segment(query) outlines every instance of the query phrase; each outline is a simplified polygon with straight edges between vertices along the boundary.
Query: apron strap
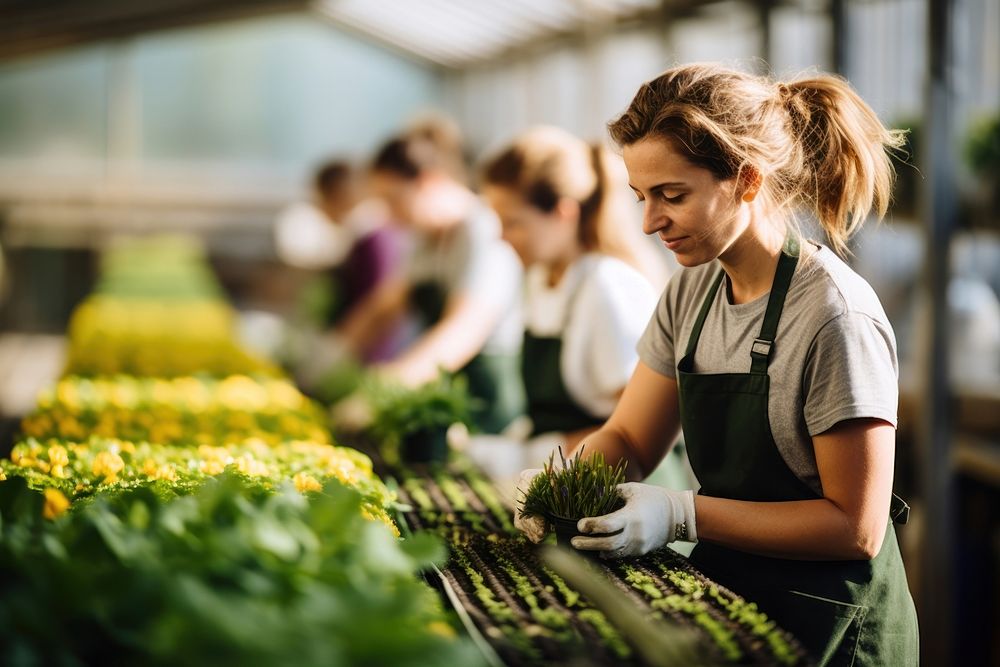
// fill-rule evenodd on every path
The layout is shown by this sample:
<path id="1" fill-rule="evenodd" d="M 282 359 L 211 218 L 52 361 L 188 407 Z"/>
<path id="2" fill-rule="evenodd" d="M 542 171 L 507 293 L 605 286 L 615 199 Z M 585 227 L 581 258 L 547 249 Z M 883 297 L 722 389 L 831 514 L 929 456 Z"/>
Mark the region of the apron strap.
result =
<path id="1" fill-rule="evenodd" d="M 799 257 L 799 245 L 797 239 L 789 233 L 786 240 L 778 261 L 766 310 L 760 332 L 756 340 L 751 344 L 751 374 L 766 374 L 772 347 L 776 336 L 777 329 L 784 303 Z"/>
<path id="2" fill-rule="evenodd" d="M 685 357 L 692 357 L 696 348 L 704 323 L 711 308 L 712 303 L 725 276 L 725 272 L 721 271 L 711 285 L 704 300 L 690 335 L 685 353 Z"/>

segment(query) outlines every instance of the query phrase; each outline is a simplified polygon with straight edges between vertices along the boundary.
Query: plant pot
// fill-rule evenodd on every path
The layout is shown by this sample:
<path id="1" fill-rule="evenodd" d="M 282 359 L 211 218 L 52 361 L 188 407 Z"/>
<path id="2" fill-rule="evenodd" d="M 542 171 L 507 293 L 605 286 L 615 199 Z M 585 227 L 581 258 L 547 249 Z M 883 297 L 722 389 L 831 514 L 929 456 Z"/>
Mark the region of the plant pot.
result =
<path id="1" fill-rule="evenodd" d="M 572 519 L 551 515 L 547 515 L 546 520 L 553 525 L 556 538 L 557 545 L 561 547 L 574 549 L 578 553 L 585 556 L 595 558 L 599 557 L 600 552 L 587 550 L 578 550 L 573 547 L 571 543 L 572 538 L 584 534 L 577 529 L 578 519 Z M 586 537 L 607 537 L 614 533 L 587 533 Z"/>
<path id="2" fill-rule="evenodd" d="M 407 463 L 436 463 L 446 461 L 448 453 L 447 429 L 443 428 L 423 429 L 404 436 L 400 445 L 400 459 Z"/>

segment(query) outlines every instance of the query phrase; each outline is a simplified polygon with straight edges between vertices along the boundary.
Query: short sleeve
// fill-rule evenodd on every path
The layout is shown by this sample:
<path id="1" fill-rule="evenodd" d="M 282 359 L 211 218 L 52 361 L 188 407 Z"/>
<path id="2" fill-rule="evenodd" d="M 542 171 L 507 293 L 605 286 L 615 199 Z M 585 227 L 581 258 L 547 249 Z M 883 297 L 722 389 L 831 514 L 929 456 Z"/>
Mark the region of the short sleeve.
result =
<path id="1" fill-rule="evenodd" d="M 488 303 L 502 310 L 509 308 L 517 299 L 521 284 L 522 270 L 520 261 L 512 248 L 505 241 L 498 239 L 481 239 L 472 247 L 465 271 L 458 284 L 457 288 L 476 300 Z"/>
<path id="2" fill-rule="evenodd" d="M 849 419 L 866 418 L 882 419 L 896 427 L 898 398 L 898 367 L 895 339 L 891 326 L 859 312 L 847 312 L 827 322 L 818 332 L 808 352 L 803 375 L 804 416 L 810 437 L 825 432 L 838 423 Z"/>
<path id="3" fill-rule="evenodd" d="M 676 371 L 674 341 L 674 319 L 671 306 L 677 291 L 677 280 L 671 280 L 658 301 L 655 309 L 638 343 L 637 348 L 639 359 L 648 367 L 658 373 L 671 378 L 676 378 Z"/>
<path id="4" fill-rule="evenodd" d="M 563 336 L 562 371 L 567 389 L 573 398 L 593 414 L 605 416 L 610 414 L 637 363 L 636 345 L 656 300 L 655 292 L 643 276 L 630 267 L 615 260 L 608 259 L 597 265 L 587 277 L 574 306 L 570 325 Z"/>

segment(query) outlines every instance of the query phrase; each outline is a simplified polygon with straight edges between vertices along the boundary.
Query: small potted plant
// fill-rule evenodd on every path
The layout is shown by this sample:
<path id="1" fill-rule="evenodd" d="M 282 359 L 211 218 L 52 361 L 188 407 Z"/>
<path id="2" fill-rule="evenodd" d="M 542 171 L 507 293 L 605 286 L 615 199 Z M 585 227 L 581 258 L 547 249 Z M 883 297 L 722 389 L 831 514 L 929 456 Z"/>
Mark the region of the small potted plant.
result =
<path id="1" fill-rule="evenodd" d="M 567 459 L 563 455 L 561 448 L 558 449 L 559 460 L 555 462 L 555 452 L 551 456 L 541 472 L 533 478 L 527 490 L 522 490 L 521 513 L 527 516 L 540 516 L 553 526 L 557 542 L 561 546 L 571 546 L 570 541 L 573 537 L 581 534 L 577 529 L 577 522 L 582 518 L 606 515 L 623 507 L 624 502 L 617 490 L 617 486 L 625 481 L 625 461 L 614 466 L 607 464 L 601 451 L 585 458 L 583 445 L 578 454 Z"/>
<path id="2" fill-rule="evenodd" d="M 372 433 L 390 448 L 397 447 L 399 458 L 405 463 L 428 463 L 445 461 L 448 453 L 447 432 L 450 426 L 456 423 L 471 424 L 471 403 L 465 378 L 442 373 L 436 380 L 414 389 L 401 387 L 383 386 L 372 392 L 373 416 Z"/>

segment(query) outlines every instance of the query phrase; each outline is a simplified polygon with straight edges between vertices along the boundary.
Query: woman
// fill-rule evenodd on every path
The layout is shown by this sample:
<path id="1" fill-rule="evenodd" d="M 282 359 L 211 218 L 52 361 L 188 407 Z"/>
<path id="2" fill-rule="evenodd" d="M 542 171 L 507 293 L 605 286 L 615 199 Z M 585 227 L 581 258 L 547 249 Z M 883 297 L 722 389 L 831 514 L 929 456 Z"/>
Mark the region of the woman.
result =
<path id="1" fill-rule="evenodd" d="M 798 238 L 789 209 L 805 204 L 815 215 L 838 251 L 872 208 L 884 213 L 893 175 L 886 151 L 899 145 L 899 136 L 885 129 L 871 109 L 839 78 L 823 76 L 783 83 L 706 64 L 674 68 L 642 86 L 625 113 L 608 127 L 621 147 L 633 190 L 644 205 L 644 232 L 657 235 L 684 267 L 669 284 L 639 345 L 640 362 L 609 422 L 586 440 L 588 451 L 600 450 L 611 460 L 628 459 L 634 477 L 653 468 L 682 427 L 691 462 L 701 486 L 698 494 L 666 490 L 632 482 L 620 487 L 626 506 L 613 514 L 580 520 L 583 533 L 616 533 L 609 537 L 577 537 L 573 546 L 612 557 L 641 554 L 676 540 L 698 541 L 691 560 L 710 577 L 753 600 L 781 626 L 795 634 L 820 664 L 889 665 L 916 664 L 918 652 L 916 619 L 890 517 L 899 509 L 891 500 L 897 394 L 894 334 L 872 289 L 827 247 Z M 519 526 L 535 540 L 545 531 L 540 522 L 517 517 Z"/>
<path id="2" fill-rule="evenodd" d="M 666 279 L 655 273 L 663 267 L 637 229 L 624 223 L 616 204 L 626 192 L 624 181 L 612 182 L 609 158 L 599 146 L 593 146 L 555 127 L 540 127 L 523 133 L 485 164 L 482 173 L 483 195 L 501 219 L 504 239 L 514 248 L 526 268 L 524 299 L 525 324 L 521 369 L 532 426 L 530 442 L 474 437 L 467 451 L 494 479 L 515 476 L 524 467 L 541 463 L 557 443 L 570 448 L 603 423 L 611 413 L 638 359 L 634 348 L 656 303 L 656 292 L 640 270 L 647 267 L 661 287 Z"/>
<path id="3" fill-rule="evenodd" d="M 372 167 L 374 193 L 386 203 L 394 219 L 413 230 L 412 255 L 400 275 L 382 284 L 348 314 L 331 343 L 360 355 L 379 340 L 379 334 L 412 308 L 422 320 L 423 333 L 394 359 L 380 366 L 381 373 L 410 385 L 419 385 L 436 377 L 441 368 L 468 376 L 470 393 L 481 402 L 474 416 L 478 427 L 488 433 L 498 433 L 523 411 L 523 396 L 517 366 L 521 326 L 518 297 L 522 269 L 512 249 L 502 241 L 496 215 L 455 177 L 451 154 L 422 136 L 411 134 L 390 141 L 378 152 Z"/>

